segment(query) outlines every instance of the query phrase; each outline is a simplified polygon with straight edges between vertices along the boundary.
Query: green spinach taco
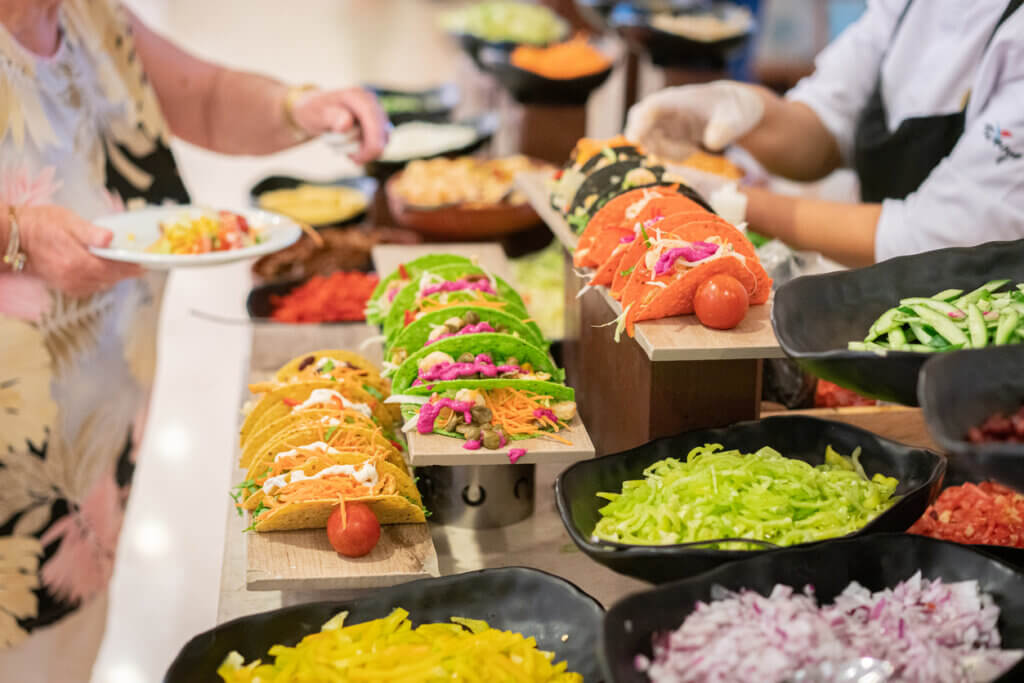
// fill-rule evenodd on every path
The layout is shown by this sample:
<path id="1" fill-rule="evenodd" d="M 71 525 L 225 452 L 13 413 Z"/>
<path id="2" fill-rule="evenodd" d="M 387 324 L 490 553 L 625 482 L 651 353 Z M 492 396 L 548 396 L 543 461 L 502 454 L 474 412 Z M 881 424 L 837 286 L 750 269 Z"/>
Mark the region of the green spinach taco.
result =
<path id="1" fill-rule="evenodd" d="M 501 449 L 514 439 L 548 438 L 564 443 L 572 443 L 558 433 L 567 429 L 576 416 L 574 389 L 553 382 L 518 379 L 486 379 L 442 382 L 432 386 L 411 387 L 403 397 L 402 414 L 406 421 L 403 431 L 424 434 L 440 434 L 466 440 L 463 449 Z"/>
<path id="2" fill-rule="evenodd" d="M 474 265 L 457 264 L 434 268 L 425 271 L 398 292 L 382 325 L 382 331 L 388 343 L 406 326 L 417 320 L 422 314 L 455 306 L 468 304 L 499 309 L 524 320 L 529 316 L 520 296 L 506 281 Z"/>
<path id="3" fill-rule="evenodd" d="M 449 382 L 498 378 L 516 380 L 562 381 L 563 373 L 554 363 L 546 351 L 507 334 L 490 333 L 443 338 L 410 356 L 395 372 L 393 380 L 393 393 L 401 394 L 412 388 L 436 386 L 443 387 Z"/>
<path id="4" fill-rule="evenodd" d="M 384 365 L 386 374 L 392 374 L 409 356 L 438 341 L 452 337 L 467 336 L 484 333 L 494 333 L 507 334 L 535 346 L 546 349 L 548 344 L 536 324 L 528 319 L 524 320 L 498 309 L 471 305 L 457 305 L 420 315 L 417 319 L 397 332 L 390 344 L 386 348 Z"/>
<path id="5" fill-rule="evenodd" d="M 381 279 L 368 300 L 366 308 L 366 317 L 368 322 L 374 324 L 381 324 L 387 315 L 395 297 L 401 289 L 425 270 L 441 266 L 457 264 L 472 264 L 471 260 L 465 257 L 451 254 L 429 254 L 402 264 L 390 274 Z"/>

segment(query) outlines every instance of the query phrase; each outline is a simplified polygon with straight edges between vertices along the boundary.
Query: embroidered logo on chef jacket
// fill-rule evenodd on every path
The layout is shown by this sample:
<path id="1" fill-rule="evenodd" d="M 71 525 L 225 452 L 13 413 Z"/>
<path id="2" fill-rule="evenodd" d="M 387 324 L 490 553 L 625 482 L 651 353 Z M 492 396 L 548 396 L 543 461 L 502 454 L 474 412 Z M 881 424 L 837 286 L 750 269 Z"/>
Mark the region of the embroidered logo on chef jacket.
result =
<path id="1" fill-rule="evenodd" d="M 1010 147 L 1010 142 L 1012 135 L 1010 131 L 1003 129 L 998 125 L 986 124 L 984 130 L 985 139 L 991 142 L 996 147 L 999 152 L 996 162 L 997 164 L 1010 159 L 1017 159 L 1021 157 L 1021 152 L 1015 150 Z"/>

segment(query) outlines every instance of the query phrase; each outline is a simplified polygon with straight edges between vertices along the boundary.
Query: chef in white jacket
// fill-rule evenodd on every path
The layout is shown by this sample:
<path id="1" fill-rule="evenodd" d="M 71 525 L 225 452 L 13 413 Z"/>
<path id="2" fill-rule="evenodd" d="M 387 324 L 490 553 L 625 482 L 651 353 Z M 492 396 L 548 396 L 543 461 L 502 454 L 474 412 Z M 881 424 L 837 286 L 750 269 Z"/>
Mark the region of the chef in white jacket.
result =
<path id="1" fill-rule="evenodd" d="M 862 203 L 854 204 L 791 198 L 754 188 L 743 190 L 748 198 L 746 218 L 753 229 L 778 238 L 796 248 L 814 250 L 848 265 L 864 265 L 896 256 L 945 247 L 1024 238 L 1024 13 L 1018 0 L 872 0 L 863 15 L 817 57 L 816 70 L 782 98 L 762 87 L 726 81 L 666 89 L 639 102 L 629 113 L 626 135 L 641 142 L 663 138 L 669 131 L 716 151 L 734 142 L 745 148 L 770 171 L 794 180 L 816 180 L 843 166 L 852 167 L 860 178 Z"/>

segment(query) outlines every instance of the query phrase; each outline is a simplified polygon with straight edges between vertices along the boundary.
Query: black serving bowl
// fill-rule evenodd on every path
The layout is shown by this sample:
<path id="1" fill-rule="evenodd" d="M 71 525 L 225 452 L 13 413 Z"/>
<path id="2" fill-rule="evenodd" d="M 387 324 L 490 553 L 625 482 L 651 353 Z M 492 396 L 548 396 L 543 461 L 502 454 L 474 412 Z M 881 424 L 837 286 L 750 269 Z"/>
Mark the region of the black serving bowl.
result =
<path id="1" fill-rule="evenodd" d="M 492 627 L 519 632 L 535 638 L 539 649 L 554 652 L 556 661 L 567 661 L 569 670 L 583 674 L 585 681 L 598 681 L 600 677 L 594 652 L 603 610 L 594 599 L 564 579 L 534 569 L 509 567 L 416 581 L 393 587 L 375 590 L 352 600 L 319 602 L 293 606 L 240 618 L 220 625 L 195 637 L 186 644 L 172 663 L 164 679 L 165 683 L 213 683 L 220 680 L 215 671 L 227 654 L 236 649 L 247 661 L 257 658 L 267 659 L 267 650 L 276 643 L 292 646 L 305 636 L 320 630 L 321 625 L 340 611 L 350 611 L 347 623 L 358 623 L 387 616 L 396 607 L 405 608 L 414 623 L 448 622 L 452 616 L 486 620 Z"/>
<path id="2" fill-rule="evenodd" d="M 700 576 L 663 586 L 627 597 L 613 606 L 605 616 L 598 650 L 606 682 L 611 683 L 646 683 L 649 677 L 636 671 L 633 662 L 636 654 L 652 655 L 652 634 L 675 630 L 692 613 L 698 601 L 711 602 L 714 585 L 735 591 L 747 588 L 767 596 L 777 583 L 800 589 L 811 584 L 820 604 L 828 604 L 854 580 L 874 592 L 895 585 L 920 570 L 925 579 L 941 578 L 945 582 L 977 580 L 981 590 L 992 595 L 1001 612 L 998 624 L 1004 649 L 1024 648 L 1024 576 L 1001 562 L 958 545 L 921 537 L 899 534 L 878 534 L 869 536 L 840 540 L 824 545 L 787 549 L 727 565 Z M 1024 680 L 1024 662 L 1020 662 L 998 680 L 1004 682 Z"/>
<path id="3" fill-rule="evenodd" d="M 471 143 L 459 148 L 446 150 L 426 157 L 417 157 L 400 160 L 383 160 L 379 159 L 371 161 L 366 164 L 366 172 L 371 176 L 382 182 L 401 170 L 411 161 L 422 158 L 455 157 L 471 154 L 481 148 L 489 141 L 496 131 L 500 122 L 497 112 L 489 112 L 480 115 L 453 122 L 454 124 L 469 126 L 475 129 L 476 137 Z"/>
<path id="4" fill-rule="evenodd" d="M 617 572 L 656 583 L 661 583 L 702 573 L 727 563 L 780 550 L 719 550 L 706 548 L 706 543 L 654 546 L 624 545 L 592 540 L 592 532 L 600 518 L 599 509 L 607 503 L 595 495 L 599 492 L 620 492 L 624 481 L 643 478 L 642 471 L 655 462 L 669 457 L 682 458 L 694 447 L 715 443 L 749 454 L 768 445 L 786 456 L 800 459 L 815 465 L 823 463 L 827 445 L 847 456 L 858 446 L 862 449 L 860 461 L 869 476 L 878 473 L 897 478 L 900 482 L 896 494 L 902 497 L 889 509 L 850 537 L 890 531 L 905 531 L 920 517 L 939 490 L 945 467 L 945 459 L 938 454 L 890 441 L 870 432 L 846 424 L 802 416 L 778 416 L 755 421 L 738 423 L 726 428 L 696 431 L 655 441 L 619 454 L 578 462 L 562 473 L 556 481 L 556 501 L 561 518 L 572 540 L 592 559 Z M 829 540 L 799 546 L 833 542 Z"/>
<path id="5" fill-rule="evenodd" d="M 653 14 L 650 7 L 642 3 L 621 2 L 615 5 L 609 14 L 608 23 L 630 46 L 634 51 L 647 53 L 655 65 L 666 67 L 724 66 L 726 60 L 743 48 L 753 34 L 754 28 L 753 24 L 748 32 L 713 41 L 701 41 L 657 28 L 651 22 Z M 712 11 L 719 10 L 733 3 L 714 3 Z"/>
<path id="6" fill-rule="evenodd" d="M 552 79 L 518 67 L 510 63 L 511 53 L 506 50 L 483 48 L 479 53 L 479 58 L 482 68 L 493 75 L 496 79 L 512 96 L 515 100 L 523 104 L 566 106 L 580 106 L 585 105 L 591 93 L 605 83 L 613 71 L 614 62 L 601 72 L 570 79 Z"/>
<path id="7" fill-rule="evenodd" d="M 866 268 L 797 278 L 777 289 L 772 310 L 772 322 L 775 333 L 784 352 L 811 373 L 864 395 L 910 405 L 918 405 L 918 374 L 924 362 L 936 354 L 912 352 L 893 352 L 883 355 L 872 352 L 846 350 L 848 342 L 862 340 L 873 322 L 902 298 L 918 296 L 928 297 L 945 288 L 972 290 L 995 278 L 1010 278 L 1012 282 L 1024 282 L 1024 240 L 1010 242 L 993 242 L 974 247 L 945 249 L 890 259 Z"/>
<path id="8" fill-rule="evenodd" d="M 1019 491 L 1024 491 L 1024 443 L 971 443 L 965 438 L 969 429 L 979 425 L 996 412 L 1015 414 L 1024 403 L 1024 344 L 937 355 L 924 364 L 918 384 L 918 396 L 929 432 L 942 449 L 950 455 L 948 479 L 955 483 L 993 479 Z"/>
<path id="9" fill-rule="evenodd" d="M 374 178 L 366 176 L 347 177 L 325 182 L 308 180 L 285 175 L 273 175 L 262 179 L 250 188 L 250 200 L 254 206 L 258 206 L 260 195 L 270 191 L 295 188 L 302 185 L 332 186 L 353 188 L 362 194 L 368 208 L 372 203 L 379 183 Z M 356 224 L 364 220 L 367 214 L 367 208 L 341 221 L 311 225 L 315 228 L 340 227 Z"/>
<path id="10" fill-rule="evenodd" d="M 1018 345 L 937 355 L 926 362 L 920 374 L 918 396 L 930 434 L 949 456 L 945 484 L 958 485 L 968 482 L 994 481 L 1024 493 L 1024 443 L 970 443 L 965 438 L 968 429 L 977 426 L 994 413 L 1014 414 L 1024 403 L 1024 346 Z M 995 546 L 971 546 L 977 549 L 993 554 L 1024 569 L 1024 549 Z"/>
<path id="11" fill-rule="evenodd" d="M 452 112 L 459 100 L 459 93 L 457 85 L 453 81 L 430 89 L 409 91 L 374 85 L 364 86 L 379 98 L 396 97 L 404 97 L 416 99 L 417 105 L 415 109 L 407 111 L 398 111 L 390 112 L 385 109 L 391 123 L 397 125 L 410 121 L 421 120 L 435 122 L 444 122 L 449 120 Z"/>

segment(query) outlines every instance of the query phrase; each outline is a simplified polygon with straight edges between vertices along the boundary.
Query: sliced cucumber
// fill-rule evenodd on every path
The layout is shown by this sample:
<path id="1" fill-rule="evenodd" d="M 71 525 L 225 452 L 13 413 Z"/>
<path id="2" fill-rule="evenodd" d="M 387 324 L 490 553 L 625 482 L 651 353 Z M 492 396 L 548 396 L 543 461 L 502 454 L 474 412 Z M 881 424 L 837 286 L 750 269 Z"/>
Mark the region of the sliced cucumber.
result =
<path id="1" fill-rule="evenodd" d="M 994 343 L 997 345 L 1005 345 L 1009 343 L 1014 331 L 1017 330 L 1020 319 L 1019 313 L 1014 309 L 1010 309 L 1003 312 L 999 320 L 999 323 L 995 335 Z"/>
<path id="2" fill-rule="evenodd" d="M 925 306 L 918 305 L 912 307 L 913 309 L 924 322 L 930 325 L 941 335 L 952 344 L 967 343 L 968 338 L 960 328 L 946 316 L 931 309 Z"/>
<path id="3" fill-rule="evenodd" d="M 994 280 L 987 283 L 967 294 L 962 296 L 953 303 L 957 307 L 963 309 L 969 304 L 977 301 L 985 295 L 995 291 L 1007 284 L 1010 280 L 1005 279 L 1001 280 Z"/>
<path id="4" fill-rule="evenodd" d="M 976 348 L 982 348 L 987 345 L 987 340 L 988 336 L 986 324 L 981 311 L 978 305 L 973 303 L 968 306 L 968 317 L 971 347 Z"/>
<path id="5" fill-rule="evenodd" d="M 962 289 L 946 289 L 932 296 L 931 299 L 949 302 L 964 294 Z"/>
<path id="6" fill-rule="evenodd" d="M 963 312 L 954 306 L 945 302 L 927 298 L 914 297 L 900 300 L 900 304 L 906 306 L 924 305 L 938 312 L 948 316 L 951 314 L 958 315 Z"/>

